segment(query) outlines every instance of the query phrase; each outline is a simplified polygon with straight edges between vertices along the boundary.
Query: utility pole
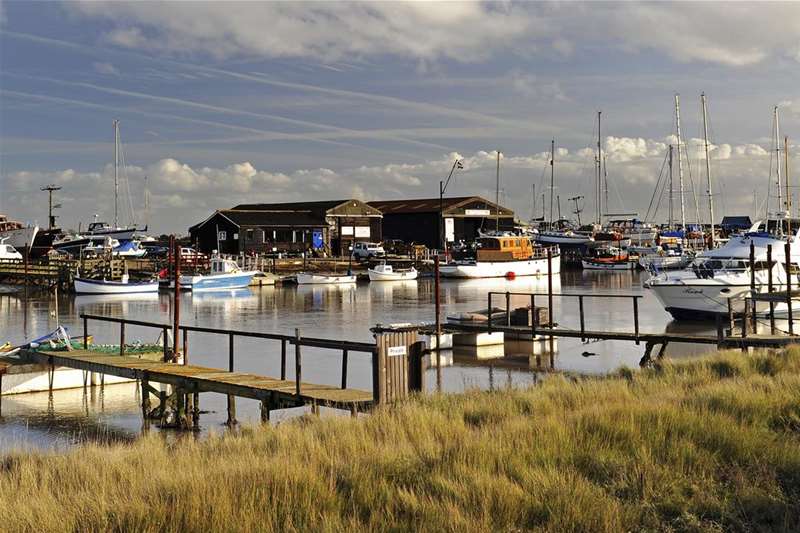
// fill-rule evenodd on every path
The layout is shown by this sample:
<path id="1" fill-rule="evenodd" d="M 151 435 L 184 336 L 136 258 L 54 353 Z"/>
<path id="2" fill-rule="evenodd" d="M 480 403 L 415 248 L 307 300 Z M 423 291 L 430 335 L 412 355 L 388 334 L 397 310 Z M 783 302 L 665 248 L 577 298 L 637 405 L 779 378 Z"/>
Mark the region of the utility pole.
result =
<path id="1" fill-rule="evenodd" d="M 710 222 L 710 247 L 711 249 L 715 248 L 714 213 L 711 175 L 709 151 L 708 129 L 707 122 L 707 103 L 705 93 L 701 93 L 701 98 L 703 118 L 704 140 L 705 160 L 707 179 L 707 189 L 709 210 Z"/>
<path id="2" fill-rule="evenodd" d="M 47 191 L 49 196 L 48 201 L 48 229 L 52 229 L 56 227 L 55 220 L 57 217 L 53 215 L 53 209 L 59 208 L 62 206 L 59 204 L 53 204 L 53 192 L 56 191 L 61 190 L 61 187 L 53 184 L 40 188 L 41 191 Z"/>

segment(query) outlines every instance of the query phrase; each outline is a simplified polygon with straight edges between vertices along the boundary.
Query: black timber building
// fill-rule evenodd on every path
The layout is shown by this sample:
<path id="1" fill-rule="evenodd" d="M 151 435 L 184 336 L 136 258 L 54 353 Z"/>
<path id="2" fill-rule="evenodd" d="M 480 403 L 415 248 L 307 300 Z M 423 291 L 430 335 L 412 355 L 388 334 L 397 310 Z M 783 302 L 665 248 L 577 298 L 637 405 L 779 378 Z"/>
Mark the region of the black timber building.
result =
<path id="1" fill-rule="evenodd" d="M 447 229 L 447 242 L 472 241 L 478 236 L 478 230 L 486 231 L 495 229 L 511 231 L 514 229 L 514 212 L 478 196 L 444 198 L 440 217 L 440 198 L 407 200 L 373 201 L 367 204 L 383 213 L 383 236 L 385 240 L 398 239 L 407 243 L 423 244 L 430 248 L 441 248 L 440 237 L 443 227 Z"/>
<path id="2" fill-rule="evenodd" d="M 379 210 L 359 200 L 344 200 L 286 203 L 241 204 L 229 209 L 216 211 L 204 221 L 192 226 L 189 230 L 192 243 L 200 250 L 206 253 L 216 250 L 228 254 L 251 253 L 299 253 L 305 251 L 328 255 L 348 255 L 350 246 L 355 242 L 379 242 L 383 239 L 382 230 L 382 215 Z"/>

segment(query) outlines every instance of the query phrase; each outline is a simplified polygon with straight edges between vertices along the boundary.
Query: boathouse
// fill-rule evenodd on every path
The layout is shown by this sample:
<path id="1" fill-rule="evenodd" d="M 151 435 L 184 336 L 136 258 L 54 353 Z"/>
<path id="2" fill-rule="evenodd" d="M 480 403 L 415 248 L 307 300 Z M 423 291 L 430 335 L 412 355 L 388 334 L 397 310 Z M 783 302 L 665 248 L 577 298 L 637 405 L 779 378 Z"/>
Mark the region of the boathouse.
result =
<path id="1" fill-rule="evenodd" d="M 349 255 L 350 246 L 355 242 L 378 242 L 382 240 L 382 215 L 379 210 L 355 199 L 326 201 L 263 204 L 241 204 L 229 209 L 215 211 L 211 216 L 189 229 L 192 243 L 205 253 L 218 250 L 222 253 L 300 253 L 306 251 L 319 255 Z"/>
<path id="2" fill-rule="evenodd" d="M 477 236 L 479 230 L 487 231 L 496 229 L 512 231 L 514 227 L 514 214 L 512 210 L 496 204 L 478 196 L 469 197 L 444 198 L 440 217 L 440 198 L 408 200 L 374 201 L 368 204 L 383 213 L 383 239 L 398 239 L 408 243 L 423 244 L 431 248 L 440 248 L 441 227 L 445 228 L 448 242 L 473 241 Z"/>

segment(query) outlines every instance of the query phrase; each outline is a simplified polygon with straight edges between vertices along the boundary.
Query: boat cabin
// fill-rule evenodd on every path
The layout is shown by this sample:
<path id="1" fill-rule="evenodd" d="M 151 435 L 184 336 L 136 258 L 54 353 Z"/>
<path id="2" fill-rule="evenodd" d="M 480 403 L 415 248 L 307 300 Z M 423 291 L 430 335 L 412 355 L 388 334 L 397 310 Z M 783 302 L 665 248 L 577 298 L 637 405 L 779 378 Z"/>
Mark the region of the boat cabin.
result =
<path id="1" fill-rule="evenodd" d="M 533 254 L 533 245 L 528 237 L 516 235 L 503 235 L 501 236 L 486 236 L 482 237 L 477 240 L 477 257 L 478 261 L 502 261 L 525 260 L 530 258 Z"/>
<path id="2" fill-rule="evenodd" d="M 0 260 L 22 260 L 22 255 L 13 246 L 9 245 L 3 244 L 4 238 L 0 242 Z"/>
<path id="3" fill-rule="evenodd" d="M 215 275 L 235 273 L 241 272 L 236 262 L 230 259 L 226 259 L 219 257 L 215 257 L 211 259 L 211 275 Z"/>

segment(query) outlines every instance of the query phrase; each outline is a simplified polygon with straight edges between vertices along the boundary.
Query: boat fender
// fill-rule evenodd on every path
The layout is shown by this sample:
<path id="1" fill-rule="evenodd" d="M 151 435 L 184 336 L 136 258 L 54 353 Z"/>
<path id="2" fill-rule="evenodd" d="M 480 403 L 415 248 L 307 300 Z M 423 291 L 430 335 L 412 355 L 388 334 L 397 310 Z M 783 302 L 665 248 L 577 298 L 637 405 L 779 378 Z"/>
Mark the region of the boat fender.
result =
<path id="1" fill-rule="evenodd" d="M 512 271 L 508 271 L 510 272 L 507 272 L 505 277 L 510 280 L 514 280 L 515 278 L 516 277 L 514 272 Z"/>

